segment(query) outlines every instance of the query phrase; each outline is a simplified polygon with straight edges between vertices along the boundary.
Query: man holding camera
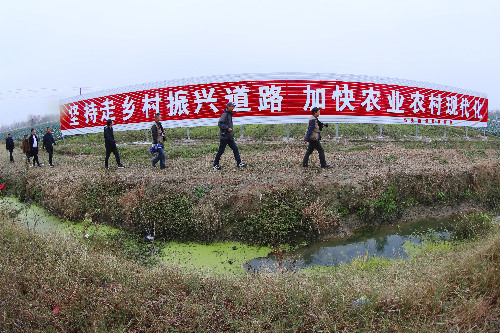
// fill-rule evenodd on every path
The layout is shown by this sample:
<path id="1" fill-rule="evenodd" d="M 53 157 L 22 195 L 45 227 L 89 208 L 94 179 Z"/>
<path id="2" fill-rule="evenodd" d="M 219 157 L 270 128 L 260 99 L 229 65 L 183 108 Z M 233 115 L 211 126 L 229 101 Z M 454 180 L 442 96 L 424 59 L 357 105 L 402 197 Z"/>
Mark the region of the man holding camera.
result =
<path id="1" fill-rule="evenodd" d="M 328 168 L 332 165 L 326 163 L 325 155 L 324 150 L 320 144 L 321 136 L 321 132 L 323 127 L 328 127 L 328 124 L 320 122 L 318 118 L 320 114 L 320 110 L 317 106 L 312 109 L 312 115 L 309 121 L 309 124 L 304 141 L 305 143 L 309 143 L 306 153 L 303 160 L 303 167 L 308 167 L 308 163 L 309 157 L 316 148 L 319 154 L 320 164 L 322 168 Z"/>

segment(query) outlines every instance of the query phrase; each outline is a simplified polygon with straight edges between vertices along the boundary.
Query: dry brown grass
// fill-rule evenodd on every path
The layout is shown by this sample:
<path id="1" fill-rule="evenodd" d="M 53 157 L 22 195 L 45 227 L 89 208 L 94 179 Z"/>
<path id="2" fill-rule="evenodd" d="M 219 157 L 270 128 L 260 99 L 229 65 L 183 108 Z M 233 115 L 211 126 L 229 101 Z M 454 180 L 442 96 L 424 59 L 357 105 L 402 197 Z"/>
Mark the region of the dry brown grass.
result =
<path id="1" fill-rule="evenodd" d="M 193 270 L 182 270 L 170 266 L 149 268 L 127 260 L 98 241 L 72 238 L 54 234 L 36 234 L 16 225 L 9 218 L 3 217 L 0 223 L 0 266 L 2 277 L 0 284 L 0 330 L 19 332 L 34 331 L 136 332 L 191 331 L 255 331 L 259 332 L 294 331 L 302 332 L 319 331 L 354 331 L 439 332 L 460 331 L 495 332 L 499 330 L 500 250 L 500 231 L 497 225 L 488 236 L 473 242 L 459 243 L 443 248 L 433 247 L 406 261 L 400 260 L 370 265 L 366 265 L 368 259 L 360 258 L 350 265 L 324 269 L 320 272 L 301 271 L 297 273 L 252 274 L 244 277 L 224 276 L 215 277 Z M 352 302 L 364 295 L 371 301 L 365 306 L 354 307 Z"/>

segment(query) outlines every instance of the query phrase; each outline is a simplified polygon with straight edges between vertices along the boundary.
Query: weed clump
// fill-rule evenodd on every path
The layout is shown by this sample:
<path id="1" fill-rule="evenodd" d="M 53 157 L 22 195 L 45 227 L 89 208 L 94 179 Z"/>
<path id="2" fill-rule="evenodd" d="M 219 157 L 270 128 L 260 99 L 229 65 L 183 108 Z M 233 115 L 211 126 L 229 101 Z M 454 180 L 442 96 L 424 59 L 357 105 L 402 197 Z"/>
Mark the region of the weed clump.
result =
<path id="1" fill-rule="evenodd" d="M 452 239 L 457 240 L 470 240 L 475 239 L 484 235 L 493 228 L 493 222 L 491 216 L 486 213 L 482 212 L 474 212 L 470 214 L 462 214 L 459 218 L 455 220 L 454 228 L 452 232 Z"/>
<path id="2" fill-rule="evenodd" d="M 256 244 L 273 246 L 281 244 L 295 244 L 304 240 L 313 238 L 319 233 L 310 215 L 304 214 L 304 210 L 308 205 L 305 196 L 296 190 L 289 190 L 285 189 L 263 195 L 260 209 L 256 212 L 251 214 L 245 219 L 237 223 L 237 227 L 239 235 L 242 239 L 250 240 Z"/>

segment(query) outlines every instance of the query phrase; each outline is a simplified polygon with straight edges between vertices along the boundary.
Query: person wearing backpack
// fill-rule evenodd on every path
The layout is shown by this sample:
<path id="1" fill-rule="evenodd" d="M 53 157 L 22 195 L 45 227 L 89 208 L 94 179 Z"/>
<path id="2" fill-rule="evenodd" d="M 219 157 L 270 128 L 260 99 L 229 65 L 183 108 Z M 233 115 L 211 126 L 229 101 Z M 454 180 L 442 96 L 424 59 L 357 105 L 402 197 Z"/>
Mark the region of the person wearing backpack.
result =
<path id="1" fill-rule="evenodd" d="M 304 157 L 302 165 L 304 167 L 308 167 L 309 158 L 313 151 L 317 150 L 319 154 L 320 164 L 322 168 L 329 168 L 331 165 L 326 162 L 324 150 L 320 144 L 321 136 L 321 132 L 324 127 L 328 127 L 328 124 L 320 122 L 318 118 L 320 114 L 320 110 L 317 106 L 312 109 L 312 115 L 310 119 L 304 142 L 309 144 Z"/>

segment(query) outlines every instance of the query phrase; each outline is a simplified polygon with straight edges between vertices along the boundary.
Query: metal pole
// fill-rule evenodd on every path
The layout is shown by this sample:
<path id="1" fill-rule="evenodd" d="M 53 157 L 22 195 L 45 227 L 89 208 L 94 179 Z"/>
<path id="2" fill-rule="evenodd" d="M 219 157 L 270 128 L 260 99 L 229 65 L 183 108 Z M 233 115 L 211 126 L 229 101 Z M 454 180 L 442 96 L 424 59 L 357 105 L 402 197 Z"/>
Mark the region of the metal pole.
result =
<path id="1" fill-rule="evenodd" d="M 416 137 L 418 137 L 418 124 L 416 124 Z"/>
<path id="2" fill-rule="evenodd" d="M 289 125 L 287 122 L 287 139 L 289 139 Z"/>
<path id="3" fill-rule="evenodd" d="M 382 137 L 382 124 L 380 124 L 380 131 L 379 136 Z"/>
<path id="4" fill-rule="evenodd" d="M 466 127 L 466 137 L 468 137 L 468 127 Z"/>
<path id="5" fill-rule="evenodd" d="M 337 122 L 336 127 L 336 138 L 338 138 L 339 134 L 339 125 Z"/>
<path id="6" fill-rule="evenodd" d="M 62 136 L 63 140 L 63 144 L 65 144 L 65 139 L 63 134 Z"/>
<path id="7" fill-rule="evenodd" d="M 244 138 L 243 131 L 243 125 L 240 125 L 240 138 L 243 139 Z"/>
<path id="8" fill-rule="evenodd" d="M 482 135 L 486 137 L 486 126 L 484 129 L 484 135 Z"/>
<path id="9" fill-rule="evenodd" d="M 84 135 L 84 144 L 87 145 L 86 136 L 85 132 Z"/>
<path id="10" fill-rule="evenodd" d="M 149 141 L 148 136 L 148 131 L 146 128 L 146 142 L 148 142 Z"/>
<path id="11" fill-rule="evenodd" d="M 444 138 L 446 138 L 446 125 L 444 125 Z"/>
<path id="12" fill-rule="evenodd" d="M 189 127 L 187 127 L 187 139 L 190 140 L 190 136 Z"/>

